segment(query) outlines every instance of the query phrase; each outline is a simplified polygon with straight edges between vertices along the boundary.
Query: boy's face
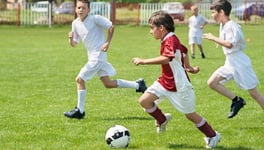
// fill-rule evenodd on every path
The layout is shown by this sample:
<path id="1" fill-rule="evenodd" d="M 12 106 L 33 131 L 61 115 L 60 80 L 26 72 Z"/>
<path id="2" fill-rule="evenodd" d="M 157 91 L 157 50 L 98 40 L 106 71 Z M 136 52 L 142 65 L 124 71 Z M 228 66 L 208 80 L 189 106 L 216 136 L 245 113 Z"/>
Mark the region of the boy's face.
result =
<path id="1" fill-rule="evenodd" d="M 198 13 L 198 8 L 197 7 L 193 7 L 191 8 L 191 12 L 193 15 L 197 15 Z"/>
<path id="2" fill-rule="evenodd" d="M 80 2 L 82 1 L 77 1 L 75 11 L 79 18 L 83 21 L 86 17 L 88 14 L 90 10 L 88 7 L 88 4 L 86 3 Z"/>
<path id="3" fill-rule="evenodd" d="M 211 11 L 211 15 L 216 22 L 219 23 L 221 22 L 221 18 L 223 10 L 222 12 L 222 10 L 219 12 L 214 9 Z"/>
<path id="4" fill-rule="evenodd" d="M 162 39 L 163 38 L 162 35 L 162 27 L 158 27 L 152 24 L 148 25 L 150 26 L 150 34 L 152 34 L 155 39 Z"/>

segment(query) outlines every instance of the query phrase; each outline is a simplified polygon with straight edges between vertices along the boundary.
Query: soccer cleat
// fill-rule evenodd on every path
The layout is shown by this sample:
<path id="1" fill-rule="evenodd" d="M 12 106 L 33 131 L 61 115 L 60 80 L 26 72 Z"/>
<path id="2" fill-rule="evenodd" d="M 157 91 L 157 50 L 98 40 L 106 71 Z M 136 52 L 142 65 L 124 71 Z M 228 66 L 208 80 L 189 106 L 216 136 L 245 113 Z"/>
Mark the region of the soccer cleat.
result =
<path id="1" fill-rule="evenodd" d="M 136 81 L 139 85 L 139 88 L 135 90 L 137 91 L 135 92 L 140 92 L 144 93 L 147 88 L 147 87 L 143 78 L 141 78 Z"/>
<path id="2" fill-rule="evenodd" d="M 79 109 L 80 108 L 74 107 L 76 108 L 68 112 L 64 112 L 64 116 L 68 117 L 69 118 L 83 119 L 85 115 L 85 112 L 81 113 Z"/>
<path id="3" fill-rule="evenodd" d="M 172 117 L 170 113 L 166 113 L 165 115 L 166 119 L 166 121 L 160 125 L 155 121 L 155 122 L 157 129 L 157 133 L 159 134 L 165 131 L 166 130 L 166 126 L 168 123 L 172 118 Z"/>
<path id="4" fill-rule="evenodd" d="M 231 110 L 228 116 L 228 118 L 232 118 L 237 115 L 237 114 L 242 107 L 246 104 L 246 102 L 243 98 L 239 97 L 237 101 L 233 102 L 232 102 L 231 106 Z"/>
<path id="5" fill-rule="evenodd" d="M 205 56 L 205 55 L 202 51 L 201 56 L 204 60 Z"/>
<path id="6" fill-rule="evenodd" d="M 216 136 L 212 137 L 205 137 L 204 139 L 206 144 L 206 148 L 209 149 L 213 148 L 217 146 L 218 142 L 220 142 L 221 137 L 220 132 L 219 134 L 216 130 L 215 133 L 216 131 Z"/>

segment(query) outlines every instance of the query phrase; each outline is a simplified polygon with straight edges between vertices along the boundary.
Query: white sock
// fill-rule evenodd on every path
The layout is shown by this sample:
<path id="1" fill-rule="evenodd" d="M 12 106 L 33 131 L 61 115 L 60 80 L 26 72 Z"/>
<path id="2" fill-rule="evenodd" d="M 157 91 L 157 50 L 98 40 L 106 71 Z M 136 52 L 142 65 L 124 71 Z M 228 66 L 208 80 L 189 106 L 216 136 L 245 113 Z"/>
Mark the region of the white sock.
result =
<path id="1" fill-rule="evenodd" d="M 139 88 L 139 84 L 138 83 L 134 81 L 130 81 L 121 79 L 117 79 L 117 87 L 120 88 L 131 88 L 138 89 Z"/>
<path id="2" fill-rule="evenodd" d="M 85 104 L 86 90 L 78 90 L 77 95 L 78 93 L 77 97 L 78 95 L 78 104 L 77 106 L 82 114 L 84 111 Z"/>
<path id="3" fill-rule="evenodd" d="M 198 123 L 196 125 L 197 129 L 198 128 L 202 126 L 206 123 L 206 121 L 203 117 L 202 120 Z"/>

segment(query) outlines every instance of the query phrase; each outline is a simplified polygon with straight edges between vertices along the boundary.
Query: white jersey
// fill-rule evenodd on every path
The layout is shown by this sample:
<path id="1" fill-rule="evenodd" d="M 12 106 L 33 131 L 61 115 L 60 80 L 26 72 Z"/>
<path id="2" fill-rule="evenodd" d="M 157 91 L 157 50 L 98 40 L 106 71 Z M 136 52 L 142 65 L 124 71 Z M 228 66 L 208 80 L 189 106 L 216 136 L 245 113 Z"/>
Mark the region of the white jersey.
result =
<path id="1" fill-rule="evenodd" d="M 206 18 L 201 15 L 196 15 L 198 16 L 191 16 L 189 19 L 189 36 L 197 36 L 202 37 L 203 31 L 201 28 L 202 24 L 203 25 L 207 22 L 208 22 Z"/>
<path id="2" fill-rule="evenodd" d="M 224 54 L 226 55 L 237 52 L 238 51 L 244 51 L 246 47 L 245 42 L 244 36 L 240 25 L 235 22 L 231 20 L 231 21 L 226 22 L 225 24 L 226 25 L 220 24 L 220 39 L 222 39 L 230 42 L 233 46 L 231 49 L 224 47 L 223 48 Z"/>
<path id="3" fill-rule="evenodd" d="M 258 80 L 256 75 L 252 67 L 250 59 L 243 51 L 244 51 L 246 46 L 242 30 L 240 26 L 241 25 L 239 25 L 233 21 L 228 21 L 228 22 L 224 24 L 225 25 L 220 24 L 220 39 L 222 39 L 231 43 L 232 43 L 233 47 L 229 49 L 230 48 L 223 47 L 223 51 L 226 57 L 225 63 L 224 65 L 214 72 L 225 78 L 226 79 L 221 82 L 223 83 L 231 79 L 234 79 L 238 86 L 243 89 L 247 90 L 250 89 L 255 88 L 258 83 Z"/>
<path id="4" fill-rule="evenodd" d="M 105 41 L 105 30 L 110 28 L 112 26 L 112 22 L 105 18 L 101 16 L 97 15 L 88 15 L 83 22 L 78 18 L 75 19 L 72 23 L 73 40 L 78 43 L 81 39 L 87 51 L 88 59 L 90 61 L 107 61 L 107 57 L 106 52 L 101 51 L 101 48 Z"/>

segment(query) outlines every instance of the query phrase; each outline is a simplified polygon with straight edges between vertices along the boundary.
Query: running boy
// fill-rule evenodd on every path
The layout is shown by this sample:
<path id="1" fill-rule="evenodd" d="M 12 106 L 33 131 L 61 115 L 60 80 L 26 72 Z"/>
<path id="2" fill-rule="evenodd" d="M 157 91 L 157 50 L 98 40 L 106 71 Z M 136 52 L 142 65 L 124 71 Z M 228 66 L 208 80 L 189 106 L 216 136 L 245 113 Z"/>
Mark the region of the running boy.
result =
<path id="1" fill-rule="evenodd" d="M 170 15 L 161 11 L 153 13 L 149 20 L 150 32 L 155 39 L 161 40 L 160 56 L 148 59 L 137 58 L 133 58 L 132 61 L 135 65 L 161 65 L 162 72 L 158 80 L 153 83 L 145 92 L 140 98 L 139 101 L 140 104 L 148 114 L 155 118 L 156 122 L 157 129 L 157 133 L 161 133 L 165 131 L 167 123 L 170 121 L 171 117 L 170 113 L 165 114 L 159 109 L 155 101 L 166 97 L 177 110 L 184 114 L 185 114 L 186 118 L 193 122 L 196 126 L 205 136 L 206 148 L 212 148 L 216 146 L 220 139 L 220 134 L 213 130 L 206 120 L 195 112 L 195 97 L 192 85 L 189 80 L 187 74 L 184 69 L 183 62 L 183 57 L 181 49 L 181 44 L 178 39 L 174 33 L 174 24 L 173 20 Z"/>
<path id="2" fill-rule="evenodd" d="M 241 27 L 236 23 L 229 18 L 232 7 L 228 0 L 216 0 L 211 6 L 212 16 L 217 23 L 220 23 L 220 36 L 219 38 L 210 33 L 203 34 L 203 38 L 213 41 L 217 44 L 222 46 L 223 51 L 226 58 L 224 65 L 217 69 L 210 77 L 207 82 L 210 88 L 231 100 L 232 100 L 231 106 L 231 110 L 227 118 L 233 118 L 246 103 L 244 99 L 236 95 L 225 87 L 224 83 L 232 79 L 236 82 L 236 83 L 241 89 L 248 90 L 251 97 L 255 99 L 264 110 L 264 98 L 257 89 L 258 80 L 256 75 L 252 67 L 251 62 L 248 56 L 243 52 L 246 46 L 245 41 Z"/>
<path id="3" fill-rule="evenodd" d="M 107 62 L 107 53 L 114 31 L 114 27 L 111 21 L 101 16 L 97 15 L 89 15 L 90 9 L 90 4 L 89 0 L 77 0 L 76 7 L 75 11 L 78 17 L 72 23 L 72 30 L 69 34 L 69 42 L 72 47 L 74 47 L 78 44 L 81 39 L 87 51 L 88 57 L 88 61 L 80 71 L 76 78 L 77 86 L 78 103 L 76 107 L 72 110 L 68 112 L 64 112 L 64 115 L 69 118 L 73 118 L 82 119 L 85 115 L 84 109 L 86 93 L 85 82 L 91 80 L 96 74 L 100 79 L 106 88 L 132 88 L 136 89 L 136 92 L 140 92 L 144 93 L 146 86 L 144 80 L 140 79 L 136 81 L 130 81 L 119 79 L 115 80 L 111 80 L 109 76 L 115 75 L 115 70 L 111 64 Z M 108 29 L 108 33 L 106 41 L 104 31 Z"/>
<path id="4" fill-rule="evenodd" d="M 195 56 L 195 45 L 196 43 L 198 47 L 200 51 L 200 53 L 202 58 L 205 58 L 205 55 L 203 50 L 202 41 L 203 29 L 204 27 L 208 22 L 206 18 L 198 13 L 198 9 L 197 5 L 192 5 L 191 7 L 191 11 L 192 15 L 189 19 L 189 43 L 191 51 L 191 56 L 194 60 Z"/>

